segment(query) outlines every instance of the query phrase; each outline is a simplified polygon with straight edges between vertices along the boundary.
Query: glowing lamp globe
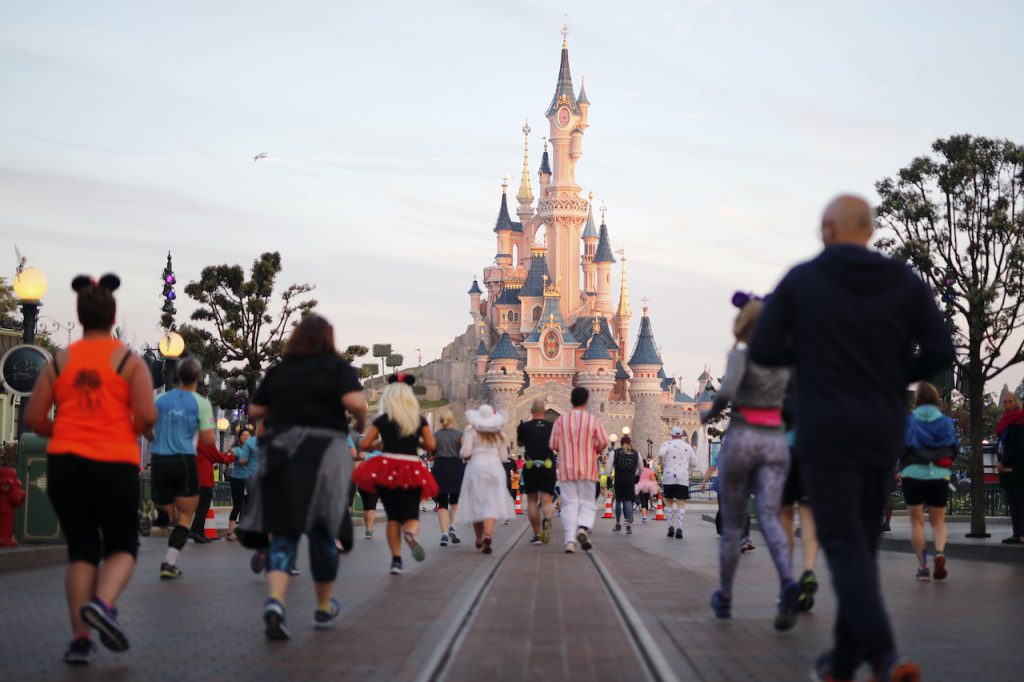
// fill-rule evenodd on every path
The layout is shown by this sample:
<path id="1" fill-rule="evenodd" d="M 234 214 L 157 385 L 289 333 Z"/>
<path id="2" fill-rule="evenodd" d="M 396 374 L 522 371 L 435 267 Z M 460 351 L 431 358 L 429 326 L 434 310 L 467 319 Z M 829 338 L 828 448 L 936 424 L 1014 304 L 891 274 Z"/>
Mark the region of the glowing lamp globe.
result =
<path id="1" fill-rule="evenodd" d="M 617 434 L 614 434 L 614 433 L 609 435 L 609 439 L 612 444 L 616 443 L 618 439 L 618 438 Z"/>
<path id="2" fill-rule="evenodd" d="M 13 283 L 13 287 L 16 298 L 21 302 L 32 303 L 38 303 L 46 293 L 48 286 L 47 278 L 41 271 L 33 267 L 28 267 L 21 270 L 15 277 Z"/>
<path id="3" fill-rule="evenodd" d="M 628 435 L 632 432 L 631 431 L 630 427 L 626 426 L 624 426 L 622 430 L 622 432 L 624 436 Z"/>
<path id="4" fill-rule="evenodd" d="M 185 349 L 185 342 L 182 336 L 176 332 L 170 331 L 159 341 L 159 351 L 162 356 L 166 358 L 172 359 L 180 357 L 183 353 Z"/>
<path id="5" fill-rule="evenodd" d="M 221 431 L 227 431 L 230 427 L 230 423 L 228 419 L 222 417 L 217 420 L 216 425 L 217 429 Z"/>

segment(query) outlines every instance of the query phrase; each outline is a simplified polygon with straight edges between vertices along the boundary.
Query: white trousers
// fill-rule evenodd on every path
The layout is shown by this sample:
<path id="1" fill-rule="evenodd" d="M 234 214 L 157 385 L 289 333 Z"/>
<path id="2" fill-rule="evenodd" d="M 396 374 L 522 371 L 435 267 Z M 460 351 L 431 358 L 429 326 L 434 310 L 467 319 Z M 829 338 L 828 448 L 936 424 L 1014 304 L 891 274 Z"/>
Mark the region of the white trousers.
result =
<path id="1" fill-rule="evenodd" d="M 565 542 L 575 542 L 577 529 L 580 526 L 592 529 L 595 521 L 596 505 L 595 495 L 597 482 L 592 480 L 582 480 L 566 481 L 558 481 L 559 490 L 562 498 L 561 509 L 561 518 L 564 530 Z"/>

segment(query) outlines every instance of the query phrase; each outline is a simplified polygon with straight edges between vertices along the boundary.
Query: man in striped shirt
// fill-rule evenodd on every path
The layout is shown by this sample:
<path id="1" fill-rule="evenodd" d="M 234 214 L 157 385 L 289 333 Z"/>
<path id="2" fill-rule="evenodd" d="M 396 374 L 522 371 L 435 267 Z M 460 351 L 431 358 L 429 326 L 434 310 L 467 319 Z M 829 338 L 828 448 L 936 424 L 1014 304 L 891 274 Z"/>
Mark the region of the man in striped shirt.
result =
<path id="1" fill-rule="evenodd" d="M 600 473 L 596 456 L 607 447 L 608 440 L 600 419 L 586 410 L 589 394 L 587 388 L 577 387 L 571 393 L 572 410 L 555 421 L 550 440 L 550 448 L 558 454 L 558 471 L 559 487 L 562 498 L 561 513 L 566 542 L 565 553 L 575 553 L 577 541 L 582 550 L 591 550 L 590 530 L 594 522 L 596 506 L 594 492 Z"/>

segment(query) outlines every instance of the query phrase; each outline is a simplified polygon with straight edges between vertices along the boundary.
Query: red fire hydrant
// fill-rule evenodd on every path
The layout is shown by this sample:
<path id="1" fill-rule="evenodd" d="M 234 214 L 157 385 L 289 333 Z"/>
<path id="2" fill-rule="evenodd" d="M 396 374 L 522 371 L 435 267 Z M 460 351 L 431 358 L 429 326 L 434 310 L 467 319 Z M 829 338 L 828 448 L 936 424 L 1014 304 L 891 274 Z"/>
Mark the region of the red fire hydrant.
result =
<path id="1" fill-rule="evenodd" d="M 11 547 L 19 545 L 13 535 L 14 525 L 14 510 L 25 502 L 26 494 L 14 468 L 4 466 L 0 471 L 0 547 Z"/>

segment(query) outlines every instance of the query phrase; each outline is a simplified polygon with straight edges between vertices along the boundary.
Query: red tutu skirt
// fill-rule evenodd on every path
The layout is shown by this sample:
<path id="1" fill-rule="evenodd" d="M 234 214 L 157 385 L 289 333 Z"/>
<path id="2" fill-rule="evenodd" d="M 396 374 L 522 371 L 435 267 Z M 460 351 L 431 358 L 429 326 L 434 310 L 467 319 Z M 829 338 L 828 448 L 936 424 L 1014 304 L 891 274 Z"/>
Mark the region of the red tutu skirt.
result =
<path id="1" fill-rule="evenodd" d="M 367 460 L 355 468 L 352 479 L 357 487 L 369 493 L 375 493 L 378 487 L 401 490 L 420 489 L 421 499 L 426 500 L 437 496 L 439 489 L 437 482 L 425 464 L 416 457 L 405 455 L 393 456 L 386 453 Z"/>

